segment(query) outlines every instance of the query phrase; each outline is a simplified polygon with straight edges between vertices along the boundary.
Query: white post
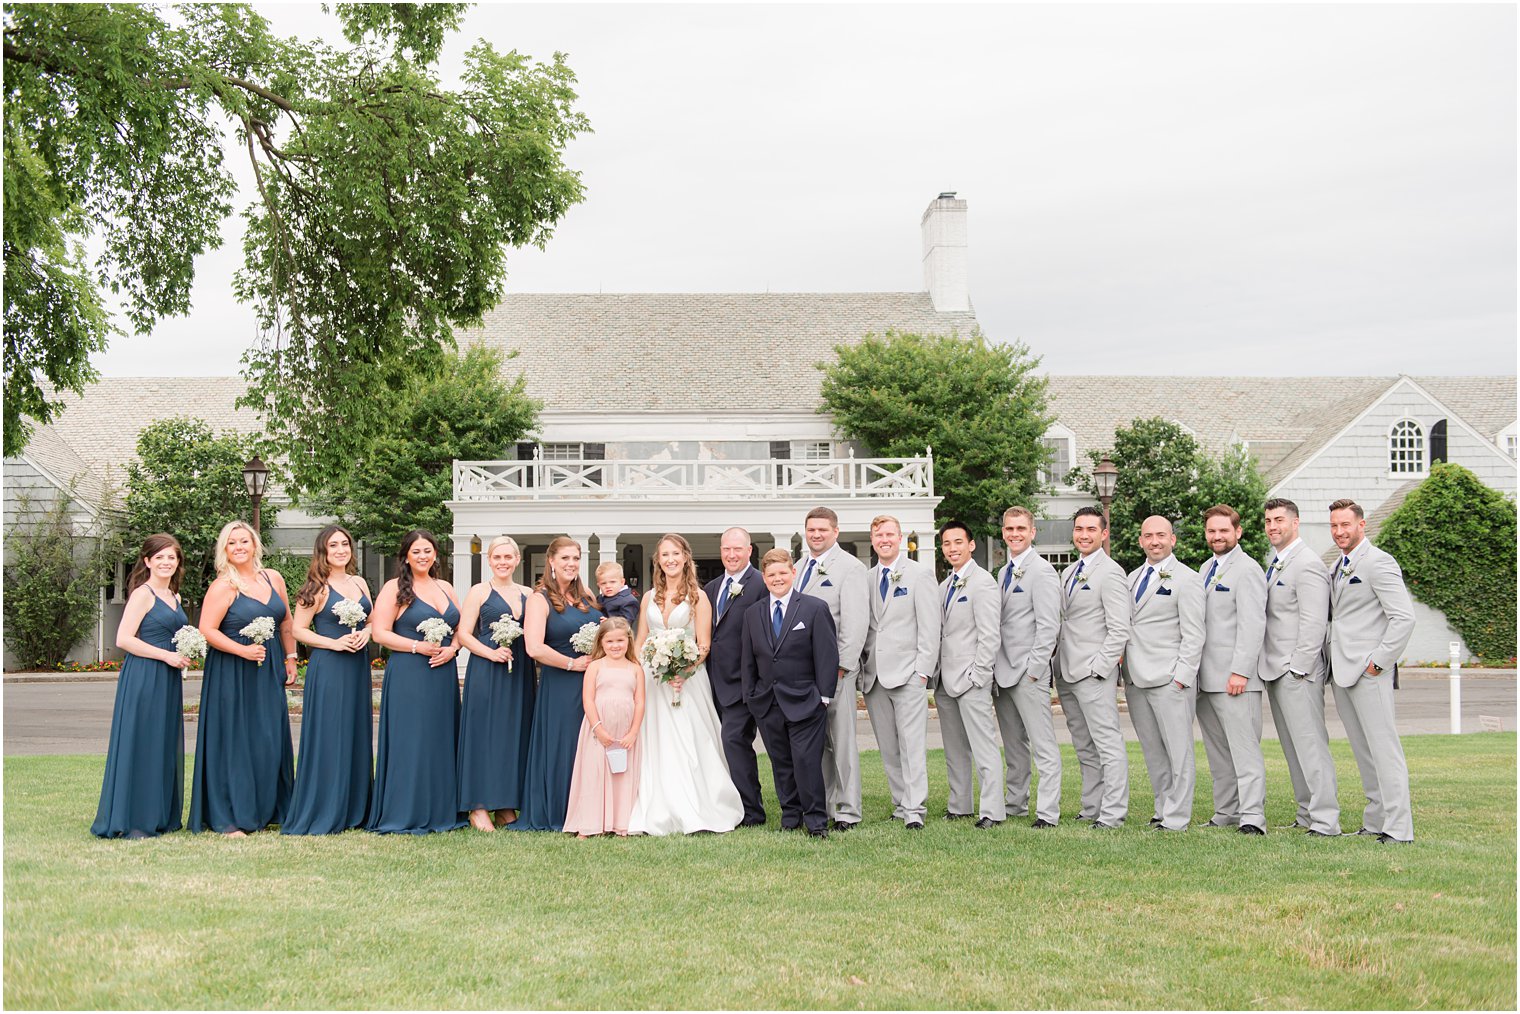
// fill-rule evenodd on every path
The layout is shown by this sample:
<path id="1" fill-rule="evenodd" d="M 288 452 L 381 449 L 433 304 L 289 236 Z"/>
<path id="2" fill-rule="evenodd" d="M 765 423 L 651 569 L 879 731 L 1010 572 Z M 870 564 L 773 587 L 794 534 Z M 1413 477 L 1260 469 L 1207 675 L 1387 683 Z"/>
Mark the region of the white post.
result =
<path id="1" fill-rule="evenodd" d="M 1450 725 L 1452 734 L 1461 734 L 1461 642 L 1449 642 L 1450 658 Z"/>
<path id="2" fill-rule="evenodd" d="M 473 554 L 472 549 L 473 536 L 467 534 L 453 533 L 452 582 L 457 600 L 462 604 L 471 587 Z M 463 683 L 469 653 L 467 649 L 463 649 L 456 653 L 456 670 L 459 681 Z"/>
<path id="3" fill-rule="evenodd" d="M 598 564 L 618 562 L 618 533 L 597 533 L 599 544 L 599 557 Z"/>
<path id="4" fill-rule="evenodd" d="M 792 538 L 794 533 L 790 532 L 770 532 L 775 548 L 785 549 L 789 554 L 791 551 Z"/>
<path id="5" fill-rule="evenodd" d="M 578 543 L 581 551 L 580 576 L 583 583 L 589 583 L 590 553 L 590 543 L 591 533 L 577 533 L 573 532 L 568 535 Z"/>

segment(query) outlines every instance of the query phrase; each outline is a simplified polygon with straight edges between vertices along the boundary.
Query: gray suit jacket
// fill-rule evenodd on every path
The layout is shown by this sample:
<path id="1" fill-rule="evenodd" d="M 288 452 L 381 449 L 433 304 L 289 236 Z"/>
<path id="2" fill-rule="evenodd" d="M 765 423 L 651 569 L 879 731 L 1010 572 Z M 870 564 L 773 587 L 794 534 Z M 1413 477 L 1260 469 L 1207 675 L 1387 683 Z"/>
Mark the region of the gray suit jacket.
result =
<path id="1" fill-rule="evenodd" d="M 1141 688 L 1161 687 L 1173 681 L 1191 687 L 1196 679 L 1205 636 L 1203 578 L 1171 555 L 1156 567 L 1137 602 L 1134 595 L 1149 564 L 1142 565 L 1129 575 L 1128 586 L 1132 617 L 1130 635 L 1124 657 L 1123 670 L 1129 682 Z"/>
<path id="2" fill-rule="evenodd" d="M 1362 677 L 1368 664 L 1375 663 L 1385 671 L 1383 678 L 1391 678 L 1391 670 L 1399 660 L 1412 635 L 1415 623 L 1412 602 L 1397 561 L 1364 538 L 1350 554 L 1351 564 L 1348 572 L 1338 563 L 1332 574 L 1331 599 L 1331 618 L 1328 637 L 1331 671 L 1336 684 L 1343 687 L 1353 686 Z"/>
<path id="3" fill-rule="evenodd" d="M 885 688 L 894 689 L 906 685 L 915 672 L 932 679 L 936 671 L 940 648 L 941 617 L 932 570 L 928 565 L 909 559 L 904 552 L 897 562 L 897 581 L 889 581 L 886 600 L 879 595 L 881 566 L 868 571 L 870 611 L 863 667 L 862 690 L 869 690 L 879 681 Z"/>
<path id="4" fill-rule="evenodd" d="M 1205 586 L 1205 641 L 1199 669 L 1201 691 L 1225 693 L 1231 673 L 1248 677 L 1247 691 L 1262 691 L 1264 687 L 1257 674 L 1265 630 L 1266 591 L 1264 570 L 1238 545 L 1218 560 L 1212 583 Z M 1206 582 L 1212 561 L 1199 568 Z"/>
<path id="5" fill-rule="evenodd" d="M 966 563 L 963 573 L 964 585 L 949 594 L 954 572 L 939 584 L 937 607 L 942 609 L 938 685 L 951 697 L 959 697 L 974 687 L 987 687 L 994 678 L 994 666 L 1000 644 L 999 616 L 1000 599 L 997 581 L 972 559 Z M 949 596 L 948 607 L 942 605 Z"/>
<path id="6" fill-rule="evenodd" d="M 995 675 L 999 687 L 1012 687 L 1025 677 L 1036 682 L 1045 682 L 1050 678 L 1052 658 L 1059 637 L 1061 614 L 1061 583 L 1052 565 L 1031 548 L 1025 559 L 1022 575 L 1010 577 L 1011 561 L 998 572 L 996 578 L 1001 594 L 1001 642 L 995 666 Z"/>
<path id="7" fill-rule="evenodd" d="M 805 589 L 799 586 L 810 555 L 805 552 L 799 561 L 797 579 L 800 591 L 823 600 L 827 604 L 836 628 L 839 665 L 847 676 L 859 672 L 869 621 L 868 582 L 868 566 L 836 544 L 825 555 L 814 569 Z"/>
<path id="8" fill-rule="evenodd" d="M 1257 674 L 1265 681 L 1274 681 L 1291 670 L 1317 681 L 1324 675 L 1324 644 L 1328 622 L 1330 589 L 1329 572 L 1320 558 L 1301 539 L 1276 570 L 1267 589 L 1266 628 Z M 1265 561 L 1269 569 L 1275 553 Z"/>
<path id="9" fill-rule="evenodd" d="M 1073 684 L 1090 676 L 1115 677 L 1129 636 L 1130 607 L 1126 576 L 1121 567 L 1100 548 L 1064 569 L 1061 575 L 1062 624 L 1056 657 L 1061 679 Z M 1080 566 L 1082 579 L 1073 583 Z"/>

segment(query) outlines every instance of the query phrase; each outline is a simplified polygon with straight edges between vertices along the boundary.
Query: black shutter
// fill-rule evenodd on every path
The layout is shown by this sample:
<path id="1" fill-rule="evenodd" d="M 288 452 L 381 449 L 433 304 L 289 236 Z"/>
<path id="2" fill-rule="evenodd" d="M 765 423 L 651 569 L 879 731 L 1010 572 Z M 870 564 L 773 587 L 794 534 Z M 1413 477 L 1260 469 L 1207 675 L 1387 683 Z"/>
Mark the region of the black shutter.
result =
<path id="1" fill-rule="evenodd" d="M 1441 419 L 1433 425 L 1430 432 L 1429 443 L 1430 454 L 1429 459 L 1431 466 L 1447 461 L 1447 447 L 1448 443 L 1447 430 L 1447 420 Z"/>

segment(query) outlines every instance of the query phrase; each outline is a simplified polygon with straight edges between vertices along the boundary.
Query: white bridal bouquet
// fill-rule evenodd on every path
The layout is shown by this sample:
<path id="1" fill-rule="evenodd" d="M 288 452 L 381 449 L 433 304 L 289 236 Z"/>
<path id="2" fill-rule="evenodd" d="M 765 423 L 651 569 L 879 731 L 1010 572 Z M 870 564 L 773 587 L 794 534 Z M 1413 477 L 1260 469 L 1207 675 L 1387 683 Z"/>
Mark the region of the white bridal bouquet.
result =
<path id="1" fill-rule="evenodd" d="M 589 655 L 593 653 L 600 624 L 599 622 L 588 622 L 580 627 L 578 631 L 570 638 L 571 647 L 581 655 Z"/>
<path id="2" fill-rule="evenodd" d="M 491 637 L 498 646 L 504 648 L 510 647 L 523 633 L 521 626 L 513 617 L 504 613 L 499 619 L 490 624 L 489 628 Z M 510 655 L 506 663 L 510 671 L 513 664 Z"/>
<path id="3" fill-rule="evenodd" d="M 649 675 L 660 682 L 669 683 L 678 678 L 684 677 L 698 662 L 700 651 L 698 645 L 684 628 L 677 627 L 651 633 L 644 643 L 641 652 L 641 659 Z M 681 691 L 675 690 L 672 699 L 672 707 L 681 707 Z"/>
<path id="4" fill-rule="evenodd" d="M 355 631 L 367 618 L 367 613 L 359 602 L 345 598 L 340 598 L 333 606 L 331 610 L 341 624 Z"/>
<path id="5" fill-rule="evenodd" d="M 207 643 L 205 638 L 195 626 L 184 625 L 173 636 L 173 643 L 178 654 L 189 660 L 204 659 L 207 649 Z"/>
<path id="6" fill-rule="evenodd" d="M 276 625 L 274 619 L 269 616 L 259 616 L 239 631 L 240 635 L 247 638 L 255 645 L 261 645 L 275 635 Z"/>
<path id="7" fill-rule="evenodd" d="M 430 617 L 419 623 L 417 629 L 426 641 L 435 645 L 441 645 L 444 639 L 453 633 L 453 628 L 443 619 L 436 617 Z"/>

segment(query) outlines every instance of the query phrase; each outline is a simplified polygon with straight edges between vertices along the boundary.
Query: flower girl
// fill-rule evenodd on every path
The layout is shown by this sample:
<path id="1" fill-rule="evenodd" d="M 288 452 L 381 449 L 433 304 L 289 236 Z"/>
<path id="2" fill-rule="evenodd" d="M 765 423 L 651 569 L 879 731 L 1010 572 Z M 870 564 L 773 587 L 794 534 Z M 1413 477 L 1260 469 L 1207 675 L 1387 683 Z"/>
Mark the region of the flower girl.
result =
<path id="1" fill-rule="evenodd" d="M 581 838 L 610 832 L 626 836 L 638 781 L 637 738 L 645 707 L 645 682 L 642 668 L 632 655 L 632 629 L 626 620 L 615 617 L 602 620 L 583 686 L 584 720 L 581 724 L 564 830 Z"/>

